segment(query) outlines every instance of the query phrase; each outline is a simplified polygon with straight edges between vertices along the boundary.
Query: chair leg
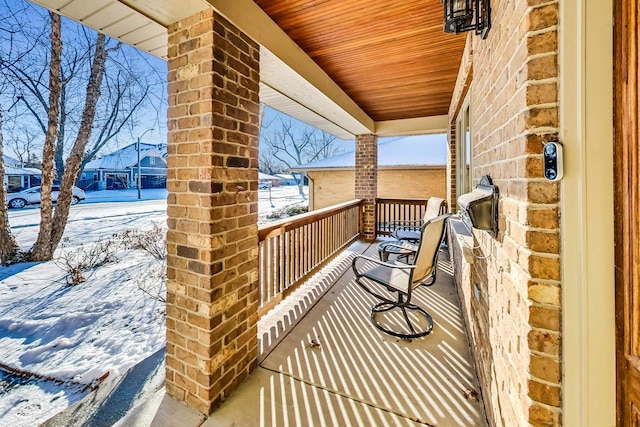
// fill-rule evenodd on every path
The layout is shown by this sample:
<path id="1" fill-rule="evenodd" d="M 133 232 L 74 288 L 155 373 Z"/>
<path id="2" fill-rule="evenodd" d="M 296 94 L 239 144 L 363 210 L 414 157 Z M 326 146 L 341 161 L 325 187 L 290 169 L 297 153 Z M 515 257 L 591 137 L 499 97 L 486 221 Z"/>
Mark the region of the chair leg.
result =
<path id="1" fill-rule="evenodd" d="M 411 339 L 425 336 L 431 333 L 433 329 L 433 320 L 430 314 L 420 307 L 413 304 L 402 303 L 401 297 L 399 302 L 382 302 L 372 306 L 370 319 L 376 328 L 390 335 L 405 339 Z M 376 314 L 379 314 L 391 311 L 395 309 L 400 309 L 406 322 L 410 333 L 403 333 L 392 330 L 382 325 L 376 318 Z M 410 310 L 416 313 L 417 315 L 426 319 L 427 325 L 425 328 L 417 331 L 410 319 L 406 310 Z"/>

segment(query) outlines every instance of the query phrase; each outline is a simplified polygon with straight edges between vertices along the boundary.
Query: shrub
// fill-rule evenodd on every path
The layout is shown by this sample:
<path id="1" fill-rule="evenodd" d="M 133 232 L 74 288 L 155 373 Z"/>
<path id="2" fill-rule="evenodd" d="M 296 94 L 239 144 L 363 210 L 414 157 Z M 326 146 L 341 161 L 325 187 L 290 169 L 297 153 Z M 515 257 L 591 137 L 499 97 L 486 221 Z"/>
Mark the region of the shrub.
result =
<path id="1" fill-rule="evenodd" d="M 137 230 L 129 229 L 122 233 L 121 238 L 124 246 L 129 249 L 138 249 L 143 250 L 152 255 L 155 259 L 164 260 L 167 258 L 166 235 L 166 229 L 154 222 L 150 230 Z"/>
<path id="2" fill-rule="evenodd" d="M 76 285 L 85 281 L 86 279 L 84 275 L 87 271 L 111 262 L 115 262 L 117 259 L 115 255 L 119 247 L 118 236 L 114 235 L 110 237 L 101 239 L 96 242 L 82 244 L 73 248 L 66 248 L 64 244 L 68 243 L 68 239 L 64 239 L 62 247 L 62 253 L 57 263 L 64 271 L 68 273 L 67 280 L 67 285 Z"/>
<path id="3" fill-rule="evenodd" d="M 272 219 L 276 219 L 289 217 L 297 215 L 308 212 L 308 205 L 295 205 L 276 210 L 268 214 L 267 213 L 267 218 Z"/>
<path id="4" fill-rule="evenodd" d="M 158 262 L 154 262 L 155 266 L 149 270 L 145 276 L 140 278 L 137 283 L 138 288 L 148 297 L 159 302 L 166 303 L 166 283 L 167 279 L 166 272 L 166 260 L 161 260 Z"/>

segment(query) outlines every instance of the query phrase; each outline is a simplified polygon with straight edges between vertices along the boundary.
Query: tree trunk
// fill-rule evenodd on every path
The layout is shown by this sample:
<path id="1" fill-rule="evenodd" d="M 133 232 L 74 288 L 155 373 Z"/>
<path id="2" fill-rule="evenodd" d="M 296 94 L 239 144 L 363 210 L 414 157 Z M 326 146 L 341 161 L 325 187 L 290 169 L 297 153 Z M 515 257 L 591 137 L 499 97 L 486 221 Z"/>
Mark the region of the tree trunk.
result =
<path id="1" fill-rule="evenodd" d="M 55 165 L 56 176 L 59 180 L 63 176 L 64 170 L 64 145 L 66 126 L 66 113 L 65 109 L 66 103 L 66 84 L 62 84 L 60 94 L 60 111 L 58 127 L 58 134 L 56 142 L 54 159 Z"/>
<path id="2" fill-rule="evenodd" d="M 50 242 L 52 252 L 57 247 L 65 230 L 72 198 L 72 189 L 82 163 L 86 146 L 90 138 L 95 115 L 96 107 L 100 94 L 100 90 L 104 74 L 107 52 L 105 48 L 106 38 L 104 34 L 99 34 L 96 43 L 96 49 L 93 60 L 90 77 L 87 88 L 86 100 L 83 112 L 80 128 L 72 149 L 65 166 L 53 222 L 53 227 Z"/>
<path id="3" fill-rule="evenodd" d="M 303 200 L 306 200 L 306 197 L 304 193 L 304 180 L 305 174 L 302 172 L 300 172 L 298 183 L 299 194 Z M 295 175 L 292 174 L 294 177 L 295 179 Z"/>
<path id="4" fill-rule="evenodd" d="M 0 107 L 0 202 L 0 229 L 0 264 L 6 264 L 13 260 L 18 252 L 18 247 L 16 243 L 15 238 L 11 231 L 8 216 L 7 206 L 4 202 L 6 199 L 5 172 L 3 156 L 3 145 L 2 122 L 2 111 Z"/>
<path id="5" fill-rule="evenodd" d="M 41 193 L 41 217 L 39 234 L 31 252 L 31 259 L 38 261 L 50 260 L 54 254 L 51 244 L 52 228 L 52 210 L 51 191 L 52 187 L 55 146 L 58 128 L 59 103 L 60 91 L 60 76 L 62 45 L 61 36 L 61 23 L 60 16 L 54 13 L 50 13 L 51 21 L 51 53 L 50 66 L 48 122 L 43 151 Z"/>

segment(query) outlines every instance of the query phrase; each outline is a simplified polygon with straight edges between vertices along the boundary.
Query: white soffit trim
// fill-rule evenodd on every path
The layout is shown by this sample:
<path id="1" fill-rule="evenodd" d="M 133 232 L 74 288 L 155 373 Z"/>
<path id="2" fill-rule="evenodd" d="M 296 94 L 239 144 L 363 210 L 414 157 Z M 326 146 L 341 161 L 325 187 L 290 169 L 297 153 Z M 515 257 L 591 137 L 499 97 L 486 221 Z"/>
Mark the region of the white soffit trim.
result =
<path id="1" fill-rule="evenodd" d="M 204 0 L 155 0 L 151 1 L 147 0 L 117 0 L 122 3 L 150 18 L 156 22 L 166 27 L 173 23 L 194 15 L 199 12 L 212 7 Z"/>
<path id="2" fill-rule="evenodd" d="M 326 73 L 278 26 L 253 0 L 207 0 L 216 10 L 263 47 L 261 51 L 261 78 L 267 85 L 311 110 L 320 116 L 355 135 L 373 133 L 375 126 L 374 122 Z"/>
<path id="3" fill-rule="evenodd" d="M 376 122 L 375 131 L 377 135 L 382 137 L 387 136 L 398 136 L 411 135 L 447 133 L 448 123 L 448 115 L 435 116 L 397 120 L 383 121 Z"/>
<path id="4" fill-rule="evenodd" d="M 261 46 L 260 55 L 261 60 L 260 69 L 262 86 L 267 86 L 271 89 L 269 98 L 263 96 L 263 92 L 261 87 L 261 100 L 270 106 L 282 112 L 335 135 L 343 139 L 351 139 L 358 134 L 370 133 L 373 131 L 366 128 L 325 94 L 316 88 L 268 50 Z"/>
<path id="5" fill-rule="evenodd" d="M 29 0 L 32 2 L 116 39 L 163 59 L 167 57 L 167 25 L 171 23 L 195 14 L 210 7 L 204 0 L 156 0 L 152 2 L 140 0 L 128 0 L 124 1 L 110 0 Z"/>
<path id="6" fill-rule="evenodd" d="M 280 112 L 302 121 L 316 128 L 320 129 L 341 139 L 354 139 L 354 135 L 337 125 L 329 121 L 283 94 L 264 83 L 260 83 L 260 101 Z"/>

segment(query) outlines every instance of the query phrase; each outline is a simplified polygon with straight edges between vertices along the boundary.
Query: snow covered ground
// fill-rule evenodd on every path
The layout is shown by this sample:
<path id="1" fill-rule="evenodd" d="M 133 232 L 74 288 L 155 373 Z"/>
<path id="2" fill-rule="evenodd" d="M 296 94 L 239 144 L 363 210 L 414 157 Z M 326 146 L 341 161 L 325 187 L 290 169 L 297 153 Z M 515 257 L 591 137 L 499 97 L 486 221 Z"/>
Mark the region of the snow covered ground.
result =
<path id="1" fill-rule="evenodd" d="M 64 246 L 57 251 L 53 261 L 44 263 L 26 263 L 0 268 L 0 368 L 7 367 L 35 374 L 44 380 L 15 378 L 0 370 L 0 425 L 23 426 L 37 425 L 78 400 L 103 378 L 122 374 L 134 365 L 165 345 L 165 321 L 163 264 L 145 251 L 121 248 L 116 255 L 117 260 L 87 273 L 85 282 L 72 286 L 68 286 L 68 276 L 59 258 L 64 251 L 73 251 L 126 230 L 150 230 L 154 224 L 166 224 L 166 190 L 142 190 L 140 201 L 135 190 L 87 192 L 87 200 L 71 208 Z M 277 187 L 270 190 L 259 190 L 259 222 L 266 222 L 268 213 L 293 205 L 307 205 L 295 187 Z M 21 247 L 30 248 L 37 236 L 40 210 L 36 206 L 10 212 L 11 227 Z"/>

